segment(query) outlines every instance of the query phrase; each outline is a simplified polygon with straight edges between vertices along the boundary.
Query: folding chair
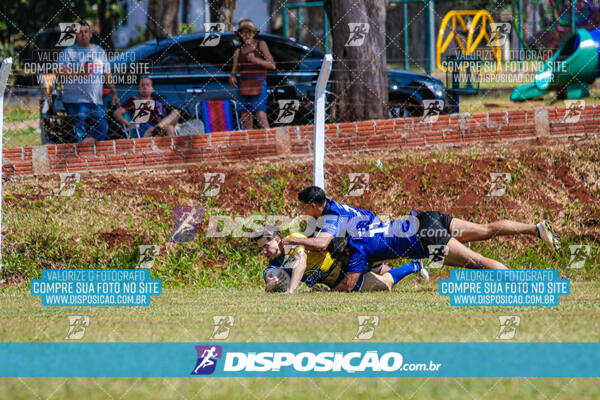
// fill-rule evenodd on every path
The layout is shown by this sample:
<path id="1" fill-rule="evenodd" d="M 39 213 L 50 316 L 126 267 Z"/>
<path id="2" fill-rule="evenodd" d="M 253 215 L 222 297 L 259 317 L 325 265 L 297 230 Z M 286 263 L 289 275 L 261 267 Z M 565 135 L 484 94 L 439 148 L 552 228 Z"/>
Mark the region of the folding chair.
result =
<path id="1" fill-rule="evenodd" d="M 195 104 L 195 109 L 196 119 L 200 120 L 204 123 L 205 133 L 224 131 L 240 130 L 240 124 L 239 117 L 235 105 L 235 101 L 228 99 L 223 100 L 219 100 L 203 101 Z"/>

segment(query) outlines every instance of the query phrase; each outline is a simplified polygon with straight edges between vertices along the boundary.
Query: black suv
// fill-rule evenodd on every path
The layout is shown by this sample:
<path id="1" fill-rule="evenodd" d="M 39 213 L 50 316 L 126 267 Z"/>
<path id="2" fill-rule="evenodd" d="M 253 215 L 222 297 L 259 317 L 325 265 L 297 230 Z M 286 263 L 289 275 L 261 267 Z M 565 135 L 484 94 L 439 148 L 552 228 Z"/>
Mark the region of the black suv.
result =
<path id="1" fill-rule="evenodd" d="M 196 104 L 206 100 L 236 99 L 236 91 L 229 83 L 234 51 L 240 44 L 233 32 L 215 33 L 194 33 L 145 42 L 124 51 L 110 61 L 118 83 L 117 88 L 121 102 L 138 93 L 136 74 L 146 74 L 152 78 L 155 92 L 161 95 L 167 102 L 184 111 L 184 115 L 195 116 Z M 272 126 L 278 125 L 276 120 L 279 114 L 279 100 L 298 100 L 300 108 L 295 114 L 292 122 L 286 121 L 288 125 L 310 124 L 313 120 L 313 103 L 316 82 L 324 56 L 323 52 L 303 44 L 279 36 L 268 34 L 259 34 L 257 38 L 266 42 L 276 62 L 277 70 L 267 72 L 267 82 L 269 97 L 267 115 Z M 389 115 L 393 118 L 424 115 L 423 100 L 442 100 L 444 105 L 442 113 L 450 113 L 453 109 L 452 102 L 440 80 L 429 75 L 404 71 L 388 70 L 390 108 Z M 69 132 L 65 132 L 64 113 L 59 91 L 48 99 L 42 99 L 42 143 L 68 141 Z M 120 137 L 119 129 L 111 122 L 110 138 Z M 105 104 L 110 104 L 110 94 L 104 98 Z"/>

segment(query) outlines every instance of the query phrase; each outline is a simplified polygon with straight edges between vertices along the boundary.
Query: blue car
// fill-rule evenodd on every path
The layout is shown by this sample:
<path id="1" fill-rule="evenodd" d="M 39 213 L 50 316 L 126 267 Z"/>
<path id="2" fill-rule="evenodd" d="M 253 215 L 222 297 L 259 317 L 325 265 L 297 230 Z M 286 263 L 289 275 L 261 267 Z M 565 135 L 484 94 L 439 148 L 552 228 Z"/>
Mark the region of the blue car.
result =
<path id="1" fill-rule="evenodd" d="M 236 91 L 229 83 L 234 51 L 240 44 L 233 32 L 206 33 L 202 32 L 148 41 L 130 48 L 110 60 L 121 103 L 133 95 L 137 95 L 137 80 L 139 76 L 146 75 L 152 78 L 155 91 L 169 103 L 181 110 L 186 118 L 195 118 L 201 102 L 211 100 L 236 100 Z M 315 86 L 324 55 L 322 51 L 279 36 L 268 34 L 259 34 L 257 38 L 266 42 L 276 62 L 277 70 L 267 72 L 268 99 L 268 118 L 271 126 L 278 126 L 280 100 L 298 100 L 299 110 L 295 113 L 292 121 L 286 119 L 286 125 L 312 124 Z M 389 98 L 389 117 L 394 118 L 424 115 L 424 100 L 442 100 L 444 105 L 441 113 L 450 113 L 454 108 L 445 87 L 440 80 L 426 74 L 394 70 L 388 70 Z M 41 114 L 42 138 L 43 143 L 68 142 L 71 135 L 62 118 L 60 92 L 44 104 Z M 123 137 L 120 127 L 114 121 L 110 121 L 110 138 Z M 110 94 L 103 99 L 109 110 Z"/>

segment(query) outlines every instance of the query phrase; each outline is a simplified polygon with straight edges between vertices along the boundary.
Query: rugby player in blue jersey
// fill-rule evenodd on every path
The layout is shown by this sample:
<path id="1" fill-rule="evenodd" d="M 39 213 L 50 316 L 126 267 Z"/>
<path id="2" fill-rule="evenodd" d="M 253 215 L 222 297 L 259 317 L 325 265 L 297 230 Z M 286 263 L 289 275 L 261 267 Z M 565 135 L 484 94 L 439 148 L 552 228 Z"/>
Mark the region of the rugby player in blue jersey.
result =
<path id="1" fill-rule="evenodd" d="M 267 292 L 280 292 L 284 291 L 289 294 L 294 293 L 300 282 L 305 282 L 309 288 L 316 288 L 315 284 L 324 284 L 332 290 L 346 290 L 344 286 L 337 287 L 345 277 L 345 272 L 340 268 L 341 262 L 335 262 L 327 252 L 306 251 L 301 245 L 283 247 L 281 232 L 278 227 L 267 226 L 256 239 L 260 251 L 270 262 L 263 272 Z M 380 259 L 380 263 L 366 263 L 352 286 L 348 291 L 380 291 L 391 290 L 394 285 L 393 276 L 400 267 L 406 274 L 420 272 L 420 276 L 428 279 L 427 271 L 422 267 L 420 260 L 414 260 L 407 264 L 396 268 L 391 268 Z M 294 233 L 290 237 L 305 238 L 302 234 Z"/>
<path id="2" fill-rule="evenodd" d="M 348 251 L 355 249 L 353 240 L 365 241 L 360 248 L 372 248 L 382 252 L 375 258 L 386 256 L 382 259 L 397 258 L 429 258 L 431 249 L 443 247 L 444 265 L 470 268 L 507 269 L 502 263 L 484 256 L 467 247 L 462 243 L 486 240 L 496 236 L 525 234 L 536 235 L 556 251 L 560 251 L 560 243 L 548 221 L 543 221 L 537 225 L 505 220 L 484 224 L 478 224 L 456 218 L 444 213 L 435 211 L 420 212 L 413 210 L 408 218 L 392 222 L 389 226 L 393 228 L 394 234 L 401 234 L 394 242 L 386 239 L 391 235 L 379 231 L 387 229 L 372 211 L 358 209 L 326 198 L 324 190 L 313 185 L 299 192 L 298 196 L 301 206 L 301 212 L 315 218 L 323 220 L 323 229 L 313 238 L 284 238 L 282 243 L 302 245 L 308 250 L 325 251 L 335 237 L 343 237 L 347 234 L 350 238 Z M 346 275 L 347 280 L 339 283 L 346 288 L 353 287 L 352 280 L 359 278 L 358 270 Z M 383 243 L 376 245 L 369 238 L 386 238 Z M 337 241 L 336 249 L 341 245 L 342 241 Z M 380 250 L 388 246 L 392 248 L 385 251 Z M 335 255 L 340 256 L 339 250 Z"/>
<path id="3" fill-rule="evenodd" d="M 417 215 L 413 214 L 406 219 L 401 219 L 385 223 L 362 236 L 344 236 L 333 238 L 328 246 L 328 251 L 332 257 L 343 264 L 343 268 L 346 273 L 347 281 L 340 284 L 348 286 L 360 277 L 361 272 L 365 267 L 369 263 L 396 258 L 428 258 L 432 246 L 439 248 L 444 248 L 442 260 L 444 265 L 480 269 L 508 269 L 503 264 L 495 260 L 482 256 L 463 245 L 459 239 L 483 240 L 484 234 L 466 236 L 462 233 L 454 237 L 450 232 L 453 221 L 461 221 L 439 212 L 424 212 Z M 393 275 L 394 285 L 406 275 Z M 554 241 L 544 241 L 556 249 L 553 244 L 558 243 L 557 237 L 553 236 Z M 509 221 L 499 221 L 507 224 L 511 223 L 515 224 L 526 225 Z"/>

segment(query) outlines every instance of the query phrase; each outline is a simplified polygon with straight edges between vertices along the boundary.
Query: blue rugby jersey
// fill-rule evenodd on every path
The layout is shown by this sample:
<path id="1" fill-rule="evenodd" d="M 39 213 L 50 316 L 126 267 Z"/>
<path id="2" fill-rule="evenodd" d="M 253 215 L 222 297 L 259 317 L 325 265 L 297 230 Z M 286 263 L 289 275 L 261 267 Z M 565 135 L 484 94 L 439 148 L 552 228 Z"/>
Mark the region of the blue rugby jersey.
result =
<path id="1" fill-rule="evenodd" d="M 418 221 L 412 211 L 411 216 L 406 219 L 402 219 L 381 223 L 379 227 L 370 230 L 368 235 L 360 237 L 350 237 L 349 244 L 353 251 L 348 262 L 347 272 L 351 273 L 356 272 L 363 273 L 368 267 L 368 263 L 399 258 L 404 258 L 417 259 L 426 258 L 422 252 L 417 236 Z"/>
<path id="2" fill-rule="evenodd" d="M 328 233 L 335 237 L 343 236 L 347 234 L 352 237 L 362 236 L 372 227 L 381 225 L 381 221 L 372 211 L 363 209 L 358 209 L 350 206 L 330 199 L 326 199 L 326 205 L 321 216 L 322 226 L 320 233 Z"/>

